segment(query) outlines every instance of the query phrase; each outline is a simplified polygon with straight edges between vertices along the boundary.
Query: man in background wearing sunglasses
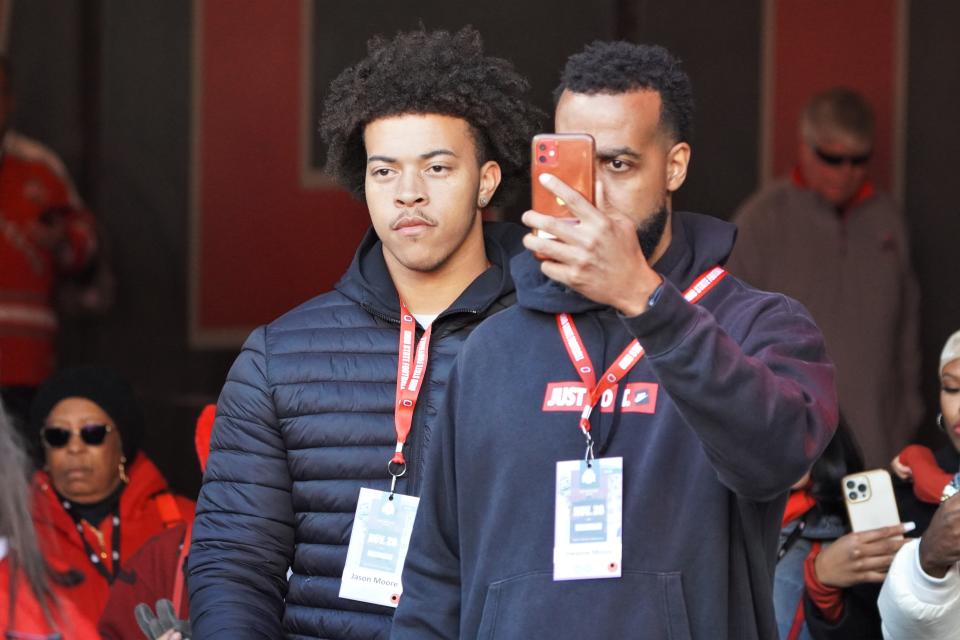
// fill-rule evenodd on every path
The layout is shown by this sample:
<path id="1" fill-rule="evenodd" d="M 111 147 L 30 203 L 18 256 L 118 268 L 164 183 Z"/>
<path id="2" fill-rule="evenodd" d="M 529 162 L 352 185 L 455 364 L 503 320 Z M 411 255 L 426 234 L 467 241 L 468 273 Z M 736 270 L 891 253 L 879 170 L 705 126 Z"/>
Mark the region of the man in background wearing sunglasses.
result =
<path id="1" fill-rule="evenodd" d="M 783 293 L 806 304 L 824 335 L 829 353 L 836 365 L 840 404 L 862 447 L 867 467 L 886 466 L 896 453 L 911 440 L 923 412 L 919 390 L 918 289 L 911 265 L 904 217 L 890 196 L 877 191 L 868 176 L 868 165 L 874 143 L 874 114 L 863 97 L 850 89 L 837 87 L 815 95 L 803 111 L 799 128 L 798 163 L 790 177 L 772 184 L 750 198 L 735 215 L 740 237 L 728 265 L 729 270 L 759 288 Z"/>

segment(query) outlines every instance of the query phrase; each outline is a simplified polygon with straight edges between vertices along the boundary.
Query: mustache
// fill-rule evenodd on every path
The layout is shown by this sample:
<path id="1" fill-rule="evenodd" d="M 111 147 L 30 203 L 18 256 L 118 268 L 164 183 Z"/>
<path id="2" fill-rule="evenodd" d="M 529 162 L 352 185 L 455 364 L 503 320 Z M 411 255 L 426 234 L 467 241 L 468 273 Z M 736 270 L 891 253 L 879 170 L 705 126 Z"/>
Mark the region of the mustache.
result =
<path id="1" fill-rule="evenodd" d="M 396 230 L 402 225 L 411 221 L 416 221 L 421 222 L 430 226 L 437 226 L 438 221 L 421 210 L 419 209 L 415 209 L 412 211 L 407 211 L 400 214 L 391 222 L 390 226 L 391 230 Z"/>

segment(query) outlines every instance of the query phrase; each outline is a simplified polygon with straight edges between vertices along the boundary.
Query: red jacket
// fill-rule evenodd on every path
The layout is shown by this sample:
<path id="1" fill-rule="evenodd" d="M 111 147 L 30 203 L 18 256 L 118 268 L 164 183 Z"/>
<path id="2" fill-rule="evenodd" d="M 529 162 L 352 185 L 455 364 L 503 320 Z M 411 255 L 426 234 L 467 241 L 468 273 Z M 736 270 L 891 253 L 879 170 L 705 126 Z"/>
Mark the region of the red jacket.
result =
<path id="1" fill-rule="evenodd" d="M 149 540 L 131 559 L 125 567 L 124 579 L 115 580 L 111 588 L 107 604 L 100 619 L 98 630 L 104 640 L 121 640 L 138 637 L 139 628 L 133 611 L 139 603 L 146 603 L 153 607 L 157 600 L 164 598 L 171 599 L 179 619 L 189 620 L 189 605 L 185 587 L 184 566 L 189 547 L 192 527 L 185 524 L 169 528 Z M 205 406 L 196 423 L 195 442 L 201 470 L 205 470 L 217 405 L 211 404 Z"/>
<path id="2" fill-rule="evenodd" d="M 183 544 L 189 545 L 189 540 L 185 540 L 188 525 L 178 525 L 160 533 L 143 546 L 124 568 L 128 579 L 121 578 L 115 581 L 109 592 L 109 598 L 99 622 L 98 630 L 104 640 L 123 640 L 139 637 L 140 630 L 135 618 L 134 610 L 138 603 L 147 603 L 152 609 L 159 598 L 173 599 L 177 580 L 182 578 L 182 572 L 178 570 Z M 189 619 L 189 608 L 185 590 L 181 590 L 182 596 L 178 613 L 180 619 Z"/>
<path id="3" fill-rule="evenodd" d="M 23 634 L 35 634 L 39 638 L 46 634 L 61 633 L 63 640 L 94 640 L 99 637 L 91 623 L 79 613 L 76 607 L 55 588 L 55 593 L 58 597 L 58 601 L 50 605 L 55 627 L 48 622 L 38 601 L 22 574 L 18 579 L 16 598 L 13 609 L 13 620 L 8 619 L 10 613 L 9 598 L 9 562 L 5 557 L 0 563 L 0 633 L 15 632 Z"/>
<path id="4" fill-rule="evenodd" d="M 52 290 L 58 273 L 77 270 L 88 263 L 97 247 L 92 215 L 72 205 L 68 186 L 46 166 L 40 162 L 25 159 L 12 152 L 6 152 L 0 161 L 0 355 L 4 364 L 0 369 L 0 385 L 37 386 L 53 372 L 53 342 L 58 323 L 50 302 Z M 67 242 L 63 252 L 57 254 L 35 242 L 32 232 L 45 213 L 53 209 L 59 210 L 66 228 Z"/>
<path id="5" fill-rule="evenodd" d="M 42 550 L 47 558 L 54 558 L 71 569 L 79 572 L 84 577 L 80 583 L 64 590 L 85 617 L 94 624 L 98 621 L 107 601 L 109 585 L 107 579 L 100 574 L 88 557 L 74 521 L 60 503 L 50 484 L 49 476 L 41 471 L 35 474 L 33 484 L 33 508 L 34 522 Z M 129 560 L 148 539 L 166 528 L 193 521 L 194 502 L 172 494 L 160 472 L 144 453 L 139 453 L 128 470 L 130 482 L 122 493 L 120 501 L 120 567 L 126 567 Z M 113 529 L 112 518 L 109 514 L 98 526 L 103 542 L 102 546 L 92 527 L 84 523 L 84 535 L 91 549 L 103 552 L 105 568 L 112 572 L 112 537 Z"/>

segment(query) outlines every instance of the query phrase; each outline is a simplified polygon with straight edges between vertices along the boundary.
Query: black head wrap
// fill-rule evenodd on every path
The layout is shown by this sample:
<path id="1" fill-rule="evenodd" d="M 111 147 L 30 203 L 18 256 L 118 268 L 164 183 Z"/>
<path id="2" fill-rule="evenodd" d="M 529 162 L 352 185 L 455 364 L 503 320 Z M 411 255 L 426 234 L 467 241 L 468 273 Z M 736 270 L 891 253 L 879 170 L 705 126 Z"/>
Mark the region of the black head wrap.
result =
<path id="1" fill-rule="evenodd" d="M 37 433 L 42 428 L 48 415 L 55 405 L 65 398 L 80 397 L 96 403 L 113 421 L 121 436 L 123 453 L 127 460 L 132 462 L 139 448 L 144 429 L 143 415 L 131 385 L 112 369 L 98 366 L 82 366 L 62 369 L 46 380 L 39 388 L 32 404 L 30 416 L 32 426 Z"/>

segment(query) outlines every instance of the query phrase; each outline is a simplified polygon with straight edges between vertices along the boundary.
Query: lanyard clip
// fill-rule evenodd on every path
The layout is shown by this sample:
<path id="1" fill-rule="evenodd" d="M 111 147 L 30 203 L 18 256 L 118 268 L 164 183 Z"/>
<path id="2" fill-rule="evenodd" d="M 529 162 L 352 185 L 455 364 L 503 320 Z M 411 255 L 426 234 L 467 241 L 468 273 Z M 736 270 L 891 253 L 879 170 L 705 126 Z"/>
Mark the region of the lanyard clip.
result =
<path id="1" fill-rule="evenodd" d="M 391 474 L 391 482 L 389 499 L 392 500 L 395 493 L 395 488 L 398 476 Z"/>
<path id="2" fill-rule="evenodd" d="M 388 465 L 388 471 L 391 476 L 390 494 L 389 499 L 392 500 L 395 492 L 395 489 L 398 478 L 406 474 L 406 464 L 404 463 L 397 464 L 392 460 Z"/>
<path id="3" fill-rule="evenodd" d="M 594 459 L 594 442 L 588 428 L 589 424 L 585 426 L 583 421 L 581 424 L 581 430 L 585 437 L 586 446 L 584 459 L 588 467 L 591 467 Z"/>
<path id="4" fill-rule="evenodd" d="M 395 488 L 398 478 L 405 475 L 407 468 L 405 460 L 402 451 L 403 443 L 397 442 L 395 454 L 392 459 L 388 462 L 387 467 L 388 472 L 391 477 L 390 498 L 391 501 L 395 492 Z"/>
<path id="5" fill-rule="evenodd" d="M 589 419 L 594 405 L 588 403 L 583 409 L 579 423 L 579 427 L 585 438 L 586 444 L 585 460 L 588 467 L 592 466 L 592 460 L 594 459 L 593 448 L 593 440 L 590 431 L 590 424 Z"/>

